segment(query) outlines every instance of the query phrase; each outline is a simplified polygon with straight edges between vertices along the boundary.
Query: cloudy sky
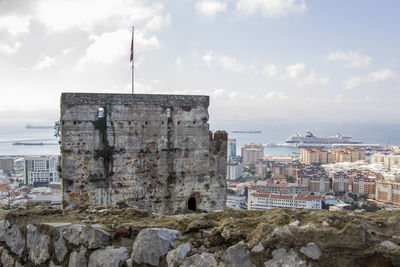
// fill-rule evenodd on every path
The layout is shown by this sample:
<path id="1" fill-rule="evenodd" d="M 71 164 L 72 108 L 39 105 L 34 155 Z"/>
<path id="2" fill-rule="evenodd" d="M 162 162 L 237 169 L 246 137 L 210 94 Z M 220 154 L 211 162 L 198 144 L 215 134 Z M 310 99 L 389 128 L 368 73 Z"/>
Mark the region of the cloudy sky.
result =
<path id="1" fill-rule="evenodd" d="M 0 121 L 13 120 L 55 120 L 59 115 L 59 100 L 61 92 L 92 92 L 127 93 L 131 91 L 130 51 L 131 27 L 135 25 L 135 92 L 141 93 L 184 94 L 206 94 L 211 96 L 210 116 L 214 120 L 253 120 L 368 121 L 373 120 L 400 121 L 400 62 L 400 1 L 352 0 L 321 1 L 317 0 L 166 0 L 162 1 L 140 0 L 0 0 Z"/>

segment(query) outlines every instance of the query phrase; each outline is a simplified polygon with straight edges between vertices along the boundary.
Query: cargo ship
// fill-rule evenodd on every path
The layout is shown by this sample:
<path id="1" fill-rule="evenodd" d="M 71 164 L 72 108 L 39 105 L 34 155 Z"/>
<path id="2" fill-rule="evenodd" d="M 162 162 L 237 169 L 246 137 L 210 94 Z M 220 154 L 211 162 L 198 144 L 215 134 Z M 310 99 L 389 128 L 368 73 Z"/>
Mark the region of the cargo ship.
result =
<path id="1" fill-rule="evenodd" d="M 36 125 L 26 124 L 25 128 L 28 129 L 52 129 L 55 127 L 51 126 L 40 126 Z"/>
<path id="2" fill-rule="evenodd" d="M 17 145 L 30 146 L 36 146 L 51 145 L 59 145 L 56 143 L 51 143 L 35 142 L 14 142 L 13 145 Z"/>
<path id="3" fill-rule="evenodd" d="M 262 132 L 259 130 L 233 130 L 230 132 L 235 133 L 245 133 L 258 134 Z"/>
<path id="4" fill-rule="evenodd" d="M 36 142 L 38 143 L 34 142 L 36 143 L 30 142 L 14 142 L 13 145 L 23 145 L 27 146 L 38 145 L 44 145 L 44 143 L 42 142 Z"/>

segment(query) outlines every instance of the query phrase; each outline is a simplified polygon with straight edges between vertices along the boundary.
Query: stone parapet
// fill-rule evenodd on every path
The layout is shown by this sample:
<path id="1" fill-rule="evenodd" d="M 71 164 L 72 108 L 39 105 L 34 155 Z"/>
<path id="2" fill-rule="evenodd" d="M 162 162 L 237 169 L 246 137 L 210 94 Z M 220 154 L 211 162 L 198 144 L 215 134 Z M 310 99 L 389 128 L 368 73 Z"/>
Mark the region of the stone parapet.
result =
<path id="1" fill-rule="evenodd" d="M 61 97 L 61 101 L 63 105 L 71 106 L 76 105 L 102 105 L 105 103 L 112 105 L 153 105 L 162 106 L 181 107 L 202 106 L 208 109 L 209 105 L 209 96 L 199 95 L 173 95 L 151 94 L 110 94 L 88 93 L 63 93 Z"/>

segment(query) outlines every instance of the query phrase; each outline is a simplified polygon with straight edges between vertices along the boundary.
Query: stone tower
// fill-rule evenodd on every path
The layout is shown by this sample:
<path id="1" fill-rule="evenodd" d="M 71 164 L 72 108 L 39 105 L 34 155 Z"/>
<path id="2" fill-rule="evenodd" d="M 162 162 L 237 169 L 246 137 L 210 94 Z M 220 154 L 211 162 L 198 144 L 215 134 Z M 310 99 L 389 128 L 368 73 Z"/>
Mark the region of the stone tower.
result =
<path id="1" fill-rule="evenodd" d="M 109 205 L 123 202 L 128 205 L 166 214 L 173 214 L 183 212 L 188 209 L 202 209 L 207 210 L 224 209 L 226 200 L 226 180 L 227 133 L 223 131 L 209 132 L 208 116 L 209 96 L 173 95 L 123 94 L 105 94 L 63 93 L 61 97 L 61 126 L 63 207 L 87 203 L 93 205 Z"/>

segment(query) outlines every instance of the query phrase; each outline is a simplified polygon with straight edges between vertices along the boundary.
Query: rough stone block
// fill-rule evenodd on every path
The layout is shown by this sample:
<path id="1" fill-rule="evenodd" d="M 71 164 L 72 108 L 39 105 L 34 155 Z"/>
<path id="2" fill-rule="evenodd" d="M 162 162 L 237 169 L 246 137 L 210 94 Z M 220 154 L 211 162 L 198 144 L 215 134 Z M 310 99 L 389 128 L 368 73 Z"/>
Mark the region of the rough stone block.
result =
<path id="1" fill-rule="evenodd" d="M 182 263 L 185 258 L 187 254 L 191 249 L 191 247 L 189 243 L 185 243 L 176 248 L 176 249 L 169 251 L 166 258 L 167 260 L 168 267 L 177 267 Z"/>
<path id="2" fill-rule="evenodd" d="M 80 225 L 76 224 L 78 225 L 73 225 L 62 231 L 61 236 L 65 239 L 70 243 L 74 244 L 75 245 L 79 245 L 80 243 L 80 235 L 84 226 L 85 225 Z"/>
<path id="3" fill-rule="evenodd" d="M 20 257 L 21 257 L 25 249 L 25 239 L 22 234 L 21 231 L 17 225 L 14 224 L 6 230 L 6 234 L 5 241 L 7 245 L 13 253 L 14 253 Z"/>
<path id="4" fill-rule="evenodd" d="M 87 250 L 84 246 L 81 246 L 79 252 L 75 251 L 71 252 L 68 264 L 68 267 L 86 267 L 88 263 L 87 262 L 86 254 Z"/>
<path id="5" fill-rule="evenodd" d="M 89 267 L 110 267 L 119 266 L 120 263 L 123 262 L 129 258 L 129 252 L 127 248 L 123 247 L 118 248 L 110 247 L 105 247 L 107 248 L 97 250 L 93 252 L 90 256 L 89 261 Z"/>
<path id="6" fill-rule="evenodd" d="M 94 225 L 90 225 L 92 226 L 87 226 L 83 228 L 81 233 L 80 236 L 82 243 L 89 248 L 92 249 L 100 248 L 105 246 L 109 244 L 110 242 L 111 234 L 106 231 Z"/>
<path id="7" fill-rule="evenodd" d="M 158 266 L 161 257 L 165 256 L 168 252 L 170 245 L 177 237 L 181 236 L 181 233 L 178 231 L 165 228 L 150 228 L 141 230 L 135 240 L 133 245 L 132 260 L 138 264 L 146 263 L 153 266 Z"/>
<path id="8" fill-rule="evenodd" d="M 61 262 L 65 259 L 64 258 L 68 251 L 67 247 L 66 247 L 64 239 L 60 236 L 54 243 L 54 249 L 56 257 L 59 262 Z"/>
<path id="9" fill-rule="evenodd" d="M 223 261 L 226 267 L 255 267 L 255 266 L 250 260 L 250 253 L 247 247 L 244 243 L 245 242 L 239 242 L 239 243 L 235 245 L 230 247 L 223 253 L 222 258 Z"/>
<path id="10" fill-rule="evenodd" d="M 38 265 L 43 263 L 47 261 L 50 257 L 49 251 L 50 236 L 43 234 L 39 233 L 36 227 L 30 224 L 28 225 L 27 226 L 27 246 L 28 250 L 29 258 L 34 264 Z"/>

